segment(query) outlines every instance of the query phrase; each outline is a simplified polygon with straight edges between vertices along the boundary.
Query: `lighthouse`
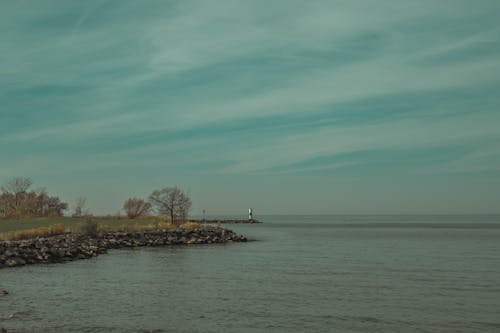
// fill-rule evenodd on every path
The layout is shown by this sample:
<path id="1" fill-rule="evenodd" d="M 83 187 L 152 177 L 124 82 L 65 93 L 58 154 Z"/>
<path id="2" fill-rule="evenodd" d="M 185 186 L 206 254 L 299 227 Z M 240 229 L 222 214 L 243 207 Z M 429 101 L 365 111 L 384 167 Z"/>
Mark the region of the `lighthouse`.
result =
<path id="1" fill-rule="evenodd" d="M 249 221 L 253 220 L 253 217 L 252 208 L 249 208 L 248 213 L 248 219 Z"/>

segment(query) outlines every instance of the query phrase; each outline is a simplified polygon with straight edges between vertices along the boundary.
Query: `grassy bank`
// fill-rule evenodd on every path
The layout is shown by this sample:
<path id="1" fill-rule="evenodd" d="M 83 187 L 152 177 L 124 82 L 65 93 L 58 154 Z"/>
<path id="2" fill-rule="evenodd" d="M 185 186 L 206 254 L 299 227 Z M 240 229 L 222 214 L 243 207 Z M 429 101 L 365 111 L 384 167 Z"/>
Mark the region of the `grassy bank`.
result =
<path id="1" fill-rule="evenodd" d="M 89 220 L 95 223 L 98 230 L 103 231 L 135 231 L 156 229 L 160 228 L 165 229 L 176 227 L 168 222 L 167 220 L 159 217 L 143 217 L 135 219 L 129 219 L 125 217 L 92 217 L 84 218 L 59 217 L 55 218 L 40 218 L 8 219 L 0 219 L 0 240 L 5 240 L 29 238 L 48 235 L 58 234 L 66 232 L 81 232 L 87 225 Z M 180 226 L 184 228 L 191 228 L 198 227 L 198 224 L 188 223 Z"/>

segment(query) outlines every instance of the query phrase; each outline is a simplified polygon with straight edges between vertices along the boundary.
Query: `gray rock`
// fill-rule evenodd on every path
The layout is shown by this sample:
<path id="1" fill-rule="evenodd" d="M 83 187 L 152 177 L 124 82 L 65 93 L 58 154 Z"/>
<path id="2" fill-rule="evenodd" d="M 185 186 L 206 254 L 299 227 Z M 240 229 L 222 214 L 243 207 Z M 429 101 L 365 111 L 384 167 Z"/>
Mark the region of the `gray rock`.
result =
<path id="1" fill-rule="evenodd" d="M 9 267 L 22 266 L 26 264 L 26 261 L 23 259 L 19 257 L 14 257 L 6 260 L 5 264 Z"/>
<path id="2" fill-rule="evenodd" d="M 89 258 L 107 252 L 108 249 L 115 248 L 188 244 L 204 244 L 223 243 L 232 241 L 237 242 L 243 242 L 247 239 L 231 231 L 220 228 L 206 228 L 208 229 L 182 230 L 158 230 L 147 232 L 131 233 L 115 232 L 100 234 L 93 237 L 74 234 L 67 234 L 58 236 L 42 237 L 33 240 L 13 241 L 0 241 L 0 267 L 13 267 L 36 263 L 54 263 Z"/>

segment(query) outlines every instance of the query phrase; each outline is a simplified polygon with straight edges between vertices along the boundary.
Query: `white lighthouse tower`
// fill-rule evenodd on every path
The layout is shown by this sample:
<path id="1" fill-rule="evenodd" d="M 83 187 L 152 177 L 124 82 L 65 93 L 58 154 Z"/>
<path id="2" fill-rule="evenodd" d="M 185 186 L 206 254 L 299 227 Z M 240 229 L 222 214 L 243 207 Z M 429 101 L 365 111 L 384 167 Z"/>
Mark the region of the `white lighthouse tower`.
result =
<path id="1" fill-rule="evenodd" d="M 248 213 L 248 219 L 249 221 L 253 220 L 253 215 L 252 208 L 249 208 Z"/>

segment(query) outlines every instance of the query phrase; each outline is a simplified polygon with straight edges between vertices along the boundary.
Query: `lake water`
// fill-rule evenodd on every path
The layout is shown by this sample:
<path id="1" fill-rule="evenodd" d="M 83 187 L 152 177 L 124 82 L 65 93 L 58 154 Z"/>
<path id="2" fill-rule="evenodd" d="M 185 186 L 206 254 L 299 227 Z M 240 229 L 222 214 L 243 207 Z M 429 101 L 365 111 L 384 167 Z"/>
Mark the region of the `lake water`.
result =
<path id="1" fill-rule="evenodd" d="M 0 270 L 0 288 L 11 292 L 6 296 L 0 296 L 0 326 L 11 332 L 312 332 L 500 332 L 500 216 L 264 216 L 262 225 L 234 225 L 228 227 L 258 241 L 233 244 L 115 250 L 94 259 L 54 265 L 26 267 Z"/>

